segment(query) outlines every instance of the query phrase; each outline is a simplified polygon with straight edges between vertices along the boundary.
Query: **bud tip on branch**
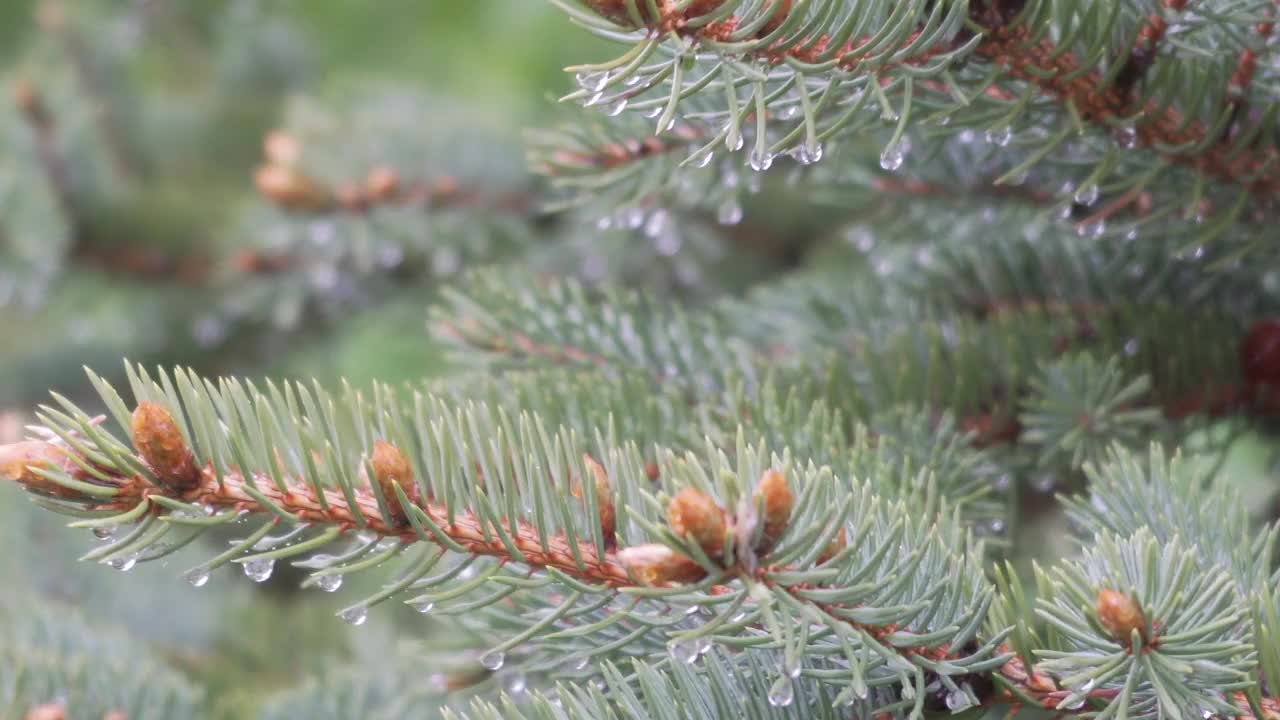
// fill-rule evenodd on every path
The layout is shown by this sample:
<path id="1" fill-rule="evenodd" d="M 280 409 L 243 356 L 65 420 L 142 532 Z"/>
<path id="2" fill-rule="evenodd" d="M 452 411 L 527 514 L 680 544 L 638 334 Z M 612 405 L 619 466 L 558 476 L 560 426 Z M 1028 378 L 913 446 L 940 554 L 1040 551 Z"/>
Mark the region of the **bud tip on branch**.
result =
<path id="1" fill-rule="evenodd" d="M 134 446 L 158 479 L 167 487 L 177 490 L 188 490 L 199 483 L 200 475 L 194 456 L 185 439 L 169 411 L 159 404 L 143 401 L 135 409 L 131 418 L 131 435 Z"/>
<path id="2" fill-rule="evenodd" d="M 399 448 L 383 440 L 375 440 L 370 458 L 370 464 L 374 477 L 395 520 L 403 523 L 406 518 L 405 510 L 394 490 L 397 484 L 411 500 L 415 498 L 416 490 L 412 468 L 408 459 Z"/>
<path id="3" fill-rule="evenodd" d="M 676 535 L 690 539 L 697 543 L 710 558 L 718 558 L 723 552 L 727 524 L 724 510 L 708 495 L 694 488 L 684 488 L 673 497 L 668 505 L 667 516 L 669 525 Z"/>
<path id="4" fill-rule="evenodd" d="M 1123 644 L 1128 644 L 1133 631 L 1137 630 L 1144 639 L 1146 639 L 1146 619 L 1140 606 L 1131 596 L 1109 589 L 1103 589 L 1097 595 L 1096 610 L 1100 623 L 1115 639 Z"/>
<path id="5" fill-rule="evenodd" d="M 706 571 L 692 560 L 661 544 L 644 544 L 626 548 L 618 552 L 618 559 L 638 582 L 646 585 L 655 586 L 671 583 L 688 583 L 695 582 L 706 576 Z"/>
<path id="6" fill-rule="evenodd" d="M 794 503 L 794 495 L 785 477 L 780 471 L 771 468 L 763 473 L 755 491 L 754 498 L 756 505 L 760 510 L 763 527 L 759 549 L 763 551 L 772 547 L 787 529 Z"/>

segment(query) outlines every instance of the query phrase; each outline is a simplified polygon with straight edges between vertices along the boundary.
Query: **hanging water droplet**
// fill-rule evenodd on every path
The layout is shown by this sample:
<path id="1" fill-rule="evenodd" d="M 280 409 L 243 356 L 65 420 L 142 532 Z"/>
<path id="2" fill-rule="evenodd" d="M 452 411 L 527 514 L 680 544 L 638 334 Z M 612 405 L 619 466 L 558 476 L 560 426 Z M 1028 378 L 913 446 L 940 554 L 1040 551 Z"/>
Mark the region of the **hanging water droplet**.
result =
<path id="1" fill-rule="evenodd" d="M 720 224 L 725 225 L 737 225 L 743 218 L 744 212 L 742 207 L 736 197 L 731 197 L 723 202 L 717 210 L 717 219 Z"/>
<path id="2" fill-rule="evenodd" d="M 343 621 L 354 626 L 358 626 L 362 625 L 367 621 L 368 615 L 368 610 L 366 606 L 362 605 L 356 605 L 341 611 L 338 616 Z"/>
<path id="3" fill-rule="evenodd" d="M 1099 193 L 1099 186 L 1093 182 L 1077 189 L 1073 196 L 1074 201 L 1079 204 L 1086 206 L 1090 206 L 1098 199 Z"/>
<path id="4" fill-rule="evenodd" d="M 98 539 L 104 541 L 109 541 L 113 539 L 117 531 L 117 526 L 113 525 L 94 527 L 92 530 L 93 535 Z"/>
<path id="5" fill-rule="evenodd" d="M 696 642 L 691 640 L 674 640 L 668 643 L 668 650 L 673 660 L 679 662 L 686 664 L 693 664 L 698 656 L 698 646 Z"/>
<path id="6" fill-rule="evenodd" d="M 505 653 L 501 651 L 493 650 L 482 655 L 479 660 L 481 666 L 490 671 L 496 671 L 502 668 L 505 662 Z"/>
<path id="7" fill-rule="evenodd" d="M 808 165 L 820 162 L 823 156 L 823 148 L 821 144 L 815 142 L 811 147 L 808 143 L 799 146 L 797 156 L 798 161 L 803 164 Z"/>
<path id="8" fill-rule="evenodd" d="M 1137 146 L 1137 136 L 1136 129 L 1130 125 L 1117 130 L 1116 135 L 1117 141 L 1120 146 L 1127 149 L 1131 149 Z"/>
<path id="9" fill-rule="evenodd" d="M 508 694 L 514 696 L 519 695 L 524 692 L 527 686 L 526 676 L 522 673 L 516 672 L 508 676 L 504 682 L 504 688 Z"/>
<path id="10" fill-rule="evenodd" d="M 1073 695 L 1064 700 L 1060 707 L 1067 710 L 1077 710 L 1083 707 L 1085 703 L 1085 699 L 1084 695 Z"/>
<path id="11" fill-rule="evenodd" d="M 768 170 L 773 165 L 773 156 L 766 149 L 758 148 L 751 153 L 749 160 L 749 166 L 757 172 L 763 172 Z"/>
<path id="12" fill-rule="evenodd" d="M 275 559 L 256 559 L 242 563 L 242 568 L 245 575 L 255 582 L 261 583 L 269 579 L 273 572 Z"/>
<path id="13" fill-rule="evenodd" d="M 1080 237 L 1091 238 L 1097 238 L 1103 235 L 1105 231 L 1105 220 L 1101 219 L 1098 219 L 1087 222 L 1083 222 L 1078 225 L 1077 229 L 1077 233 Z"/>
<path id="14" fill-rule="evenodd" d="M 1201 713 L 1202 720 L 1210 720 L 1210 718 L 1214 717 L 1214 712 L 1208 709 L 1204 709 Z"/>
<path id="15" fill-rule="evenodd" d="M 779 114 L 779 118 L 786 120 L 795 118 L 799 113 L 799 107 L 796 105 L 791 105 L 781 110 Z"/>
<path id="16" fill-rule="evenodd" d="M 1128 338 L 1123 346 L 1124 352 L 1128 357 L 1136 356 L 1140 348 L 1139 340 L 1135 337 Z"/>
<path id="17" fill-rule="evenodd" d="M 966 129 L 958 133 L 956 137 L 959 142 L 963 144 L 972 144 L 976 138 L 976 133 L 970 129 Z"/>
<path id="18" fill-rule="evenodd" d="M 707 151 L 696 157 L 691 164 L 696 168 L 700 169 L 708 166 L 714 160 L 714 152 Z"/>
<path id="19" fill-rule="evenodd" d="M 793 679 L 799 677 L 802 671 L 802 665 L 797 661 L 795 664 L 785 668 L 786 674 L 789 677 Z"/>
<path id="20" fill-rule="evenodd" d="M 200 588 L 204 586 L 208 583 L 211 574 L 209 569 L 203 566 L 190 569 L 183 577 L 190 585 L 196 588 Z"/>
<path id="21" fill-rule="evenodd" d="M 713 640 L 709 637 L 703 637 L 695 640 L 696 652 L 700 655 L 705 654 L 710 651 L 713 646 Z"/>
<path id="22" fill-rule="evenodd" d="M 322 591 L 331 593 L 336 591 L 342 586 L 343 580 L 343 576 L 339 574 L 331 574 L 329 575 L 322 575 L 317 578 L 316 584 Z"/>
<path id="23" fill-rule="evenodd" d="M 619 100 L 609 108 L 607 115 L 613 117 L 619 116 L 626 110 L 628 103 L 628 99 L 624 98 Z"/>
<path id="24" fill-rule="evenodd" d="M 434 607 L 435 603 L 429 599 L 425 598 L 419 598 L 408 602 L 407 604 L 416 611 L 421 614 L 428 614 Z"/>
<path id="25" fill-rule="evenodd" d="M 794 700 L 794 686 L 790 677 L 783 677 L 777 678 L 771 686 L 767 696 L 769 704 L 776 707 L 786 707 L 791 705 Z"/>
<path id="26" fill-rule="evenodd" d="M 901 142 L 885 147 L 880 156 L 880 166 L 887 171 L 895 171 L 901 167 L 904 161 L 905 153 Z"/>
<path id="27" fill-rule="evenodd" d="M 638 229 L 642 227 L 645 221 L 646 217 L 644 210 L 638 207 L 632 207 L 623 211 L 622 224 L 631 229 Z"/>
<path id="28" fill-rule="evenodd" d="M 609 230 L 613 225 L 613 217 L 606 214 L 597 219 L 595 225 L 597 229 L 602 231 Z"/>
<path id="29" fill-rule="evenodd" d="M 599 104 L 603 100 L 604 94 L 601 92 L 596 92 L 588 98 L 584 104 L 587 107 L 591 107 Z"/>
<path id="30" fill-rule="evenodd" d="M 987 131 L 985 137 L 988 143 L 1001 147 L 1007 146 L 1012 137 L 1012 129 L 1008 126 Z"/>
<path id="31" fill-rule="evenodd" d="M 987 525 L 988 532 L 992 535 L 998 536 L 1003 534 L 1006 528 L 1006 524 L 1004 520 L 1000 519 L 992 519 Z"/>
<path id="32" fill-rule="evenodd" d="M 665 209 L 660 209 L 650 215 L 644 226 L 644 233 L 649 237 L 655 239 L 663 235 L 670 225 L 670 215 Z"/>
<path id="33" fill-rule="evenodd" d="M 585 656 L 575 661 L 572 665 L 572 669 L 576 671 L 580 671 L 585 670 L 589 663 L 589 658 Z"/>
<path id="34" fill-rule="evenodd" d="M 575 79 L 580 88 L 593 92 L 597 92 L 603 89 L 609 78 L 607 72 L 580 72 L 575 75 Z"/>
<path id="35" fill-rule="evenodd" d="M 1125 240 L 1131 242 L 1137 239 L 1139 235 L 1138 229 L 1135 226 L 1126 232 L 1125 236 Z"/>
<path id="36" fill-rule="evenodd" d="M 725 138 L 725 147 L 732 152 L 740 151 L 744 147 L 745 141 L 744 136 L 739 132 L 731 132 Z"/>
<path id="37" fill-rule="evenodd" d="M 125 557 L 115 558 L 108 561 L 109 566 L 116 570 L 123 572 L 127 572 L 137 565 L 137 555 L 131 555 Z"/>
<path id="38" fill-rule="evenodd" d="M 959 712 L 973 705 L 967 693 L 957 689 L 957 691 L 948 692 L 945 697 L 945 703 L 948 709 L 953 713 Z"/>

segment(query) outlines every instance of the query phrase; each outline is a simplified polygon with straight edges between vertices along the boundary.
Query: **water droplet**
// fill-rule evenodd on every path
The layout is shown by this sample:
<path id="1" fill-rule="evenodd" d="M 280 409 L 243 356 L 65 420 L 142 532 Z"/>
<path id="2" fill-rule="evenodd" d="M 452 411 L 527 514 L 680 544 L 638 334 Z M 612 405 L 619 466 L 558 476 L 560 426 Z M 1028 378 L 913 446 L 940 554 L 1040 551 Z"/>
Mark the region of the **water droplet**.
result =
<path id="1" fill-rule="evenodd" d="M 815 142 L 811 147 L 807 143 L 800 146 L 797 153 L 797 160 L 801 163 L 807 165 L 813 164 L 821 161 L 823 154 L 823 148 L 821 144 Z"/>
<path id="2" fill-rule="evenodd" d="M 490 671 L 496 671 L 502 668 L 505 662 L 505 652 L 495 650 L 487 652 L 480 657 L 479 661 L 482 667 Z"/>
<path id="3" fill-rule="evenodd" d="M 574 661 L 572 665 L 572 669 L 576 671 L 581 671 L 586 669 L 589 663 L 589 657 L 584 656 Z"/>
<path id="4" fill-rule="evenodd" d="M 608 116 L 615 117 L 621 115 L 626 110 L 628 103 L 627 99 L 625 98 L 619 100 L 613 105 L 609 109 L 607 113 Z"/>
<path id="5" fill-rule="evenodd" d="M 682 237 L 672 229 L 669 229 L 654 239 L 654 244 L 655 248 L 659 254 L 668 257 L 676 255 L 679 251 L 683 243 Z"/>
<path id="6" fill-rule="evenodd" d="M 242 563 L 242 568 L 245 575 L 255 582 L 261 583 L 269 579 L 273 572 L 275 559 L 256 559 Z"/>
<path id="7" fill-rule="evenodd" d="M 1008 145 L 1012 136 L 1012 129 L 1008 126 L 1005 127 L 987 131 L 985 137 L 988 143 L 995 145 L 999 147 L 1004 147 Z"/>
<path id="8" fill-rule="evenodd" d="M 137 555 L 131 555 L 126 557 L 115 558 L 108 561 L 109 566 L 116 570 L 123 572 L 127 572 L 137 565 Z"/>
<path id="9" fill-rule="evenodd" d="M 1038 492 L 1047 494 L 1053 491 L 1056 483 L 1055 477 L 1049 473 L 1043 473 L 1032 478 L 1031 482 L 1032 488 Z"/>
<path id="10" fill-rule="evenodd" d="M 969 144 L 973 143 L 976 137 L 976 133 L 970 129 L 966 129 L 957 134 L 957 140 L 963 144 Z"/>
<path id="11" fill-rule="evenodd" d="M 575 75 L 575 79 L 580 88 L 593 92 L 597 92 L 603 89 L 609 78 L 607 72 L 580 72 Z"/>
<path id="12" fill-rule="evenodd" d="M 611 215 L 604 215 L 596 220 L 595 227 L 599 230 L 609 230 L 613 225 L 613 219 Z"/>
<path id="13" fill-rule="evenodd" d="M 790 667 L 785 668 L 786 670 L 786 674 L 791 678 L 798 678 L 802 672 L 802 668 L 801 664 L 797 662 L 797 663 Z"/>
<path id="14" fill-rule="evenodd" d="M 791 705 L 794 700 L 794 686 L 790 677 L 779 677 L 771 686 L 767 696 L 769 704 L 776 707 L 786 707 Z"/>
<path id="15" fill-rule="evenodd" d="M 987 529 L 990 534 L 998 536 L 1003 534 L 1006 528 L 1006 524 L 1004 520 L 1000 519 L 992 519 L 987 525 Z"/>
<path id="16" fill-rule="evenodd" d="M 435 603 L 429 599 L 423 598 L 419 598 L 408 602 L 407 604 L 416 611 L 421 614 L 428 614 L 434 607 Z"/>
<path id="17" fill-rule="evenodd" d="M 362 605 L 356 605 L 341 611 L 338 616 L 343 621 L 354 626 L 358 626 L 362 625 L 367 621 L 368 615 L 368 610 L 366 606 Z"/>
<path id="18" fill-rule="evenodd" d="M 699 655 L 697 642 L 692 640 L 673 640 L 668 643 L 668 650 L 673 660 L 687 664 L 693 664 Z"/>
<path id="19" fill-rule="evenodd" d="M 655 119 L 663 113 L 664 109 L 662 106 L 657 106 L 644 113 L 644 116 L 649 119 Z"/>
<path id="20" fill-rule="evenodd" d="M 967 693 L 961 690 L 948 692 L 945 697 L 945 703 L 948 709 L 954 714 L 971 706 L 972 702 Z"/>
<path id="21" fill-rule="evenodd" d="M 204 586 L 208 583 L 211 574 L 208 568 L 201 566 L 192 569 L 185 573 L 183 577 L 192 587 L 199 588 Z"/>
<path id="22" fill-rule="evenodd" d="M 993 488 L 996 492 L 1004 492 L 1010 487 L 1012 480 L 1011 475 L 1007 473 L 1002 473 L 994 479 L 992 484 Z"/>
<path id="23" fill-rule="evenodd" d="M 1131 242 L 1137 239 L 1139 235 L 1139 233 L 1136 227 L 1134 227 L 1127 231 L 1125 235 L 1125 240 Z"/>
<path id="24" fill-rule="evenodd" d="M 646 217 L 644 210 L 638 207 L 632 207 L 623 211 L 622 218 L 622 224 L 629 229 L 639 229 L 644 225 Z"/>
<path id="25" fill-rule="evenodd" d="M 1116 138 L 1119 145 L 1124 148 L 1129 149 L 1136 147 L 1137 143 L 1137 134 L 1135 128 L 1128 126 L 1119 129 L 1116 133 Z"/>
<path id="26" fill-rule="evenodd" d="M 885 147 L 880 156 L 880 166 L 887 171 L 895 171 L 901 167 L 905 157 L 905 153 L 901 142 Z"/>
<path id="27" fill-rule="evenodd" d="M 725 145 L 728 150 L 732 152 L 740 151 L 744 147 L 745 141 L 744 136 L 739 132 L 731 132 L 725 137 Z"/>
<path id="28" fill-rule="evenodd" d="M 602 102 L 604 97 L 603 92 L 595 92 L 585 101 L 584 106 L 589 107 L 595 106 Z"/>
<path id="29" fill-rule="evenodd" d="M 1131 357 L 1136 356 L 1140 348 L 1139 340 L 1135 337 L 1127 339 L 1123 347 L 1125 354 Z"/>
<path id="30" fill-rule="evenodd" d="M 1097 201 L 1099 194 L 1099 188 L 1097 184 L 1091 184 L 1080 187 L 1073 193 L 1073 198 L 1076 203 L 1086 206 L 1090 206 Z"/>
<path id="31" fill-rule="evenodd" d="M 705 168 L 714 160 L 714 152 L 707 151 L 696 157 L 691 164 L 697 169 Z"/>
<path id="32" fill-rule="evenodd" d="M 1082 695 L 1073 695 L 1066 698 L 1060 706 L 1062 709 L 1071 710 L 1077 710 L 1083 707 L 1085 703 L 1085 697 Z"/>
<path id="33" fill-rule="evenodd" d="M 1097 219 L 1092 221 L 1080 223 L 1077 228 L 1077 233 L 1080 237 L 1093 238 L 1101 237 L 1105 233 L 1106 223 L 1101 219 Z"/>
<path id="34" fill-rule="evenodd" d="M 336 591 L 342 586 L 343 580 L 343 576 L 339 574 L 331 574 L 329 575 L 322 575 L 317 578 L 316 584 L 322 591 L 331 593 Z"/>
<path id="35" fill-rule="evenodd" d="M 764 172 L 771 168 L 773 161 L 773 156 L 766 149 L 758 148 L 751 153 L 748 163 L 750 167 L 757 172 Z"/>
<path id="36" fill-rule="evenodd" d="M 744 212 L 741 205 L 736 198 L 729 198 L 722 203 L 717 211 L 717 219 L 720 224 L 725 225 L 737 225 L 743 218 Z"/>
<path id="37" fill-rule="evenodd" d="M 666 210 L 660 209 L 650 215 L 644 226 L 644 232 L 648 237 L 656 239 L 665 233 L 670 224 L 670 215 Z"/>
<path id="38" fill-rule="evenodd" d="M 94 527 L 92 530 L 93 535 L 98 539 L 104 541 L 109 541 L 113 539 L 117 531 L 117 526 L 113 525 L 104 526 Z"/>
<path id="39" fill-rule="evenodd" d="M 699 612 L 702 606 L 696 605 L 691 605 L 684 610 L 684 613 L 686 616 L 695 614 Z"/>
<path id="40" fill-rule="evenodd" d="M 1214 716 L 1214 712 L 1208 709 L 1204 709 L 1201 714 L 1202 720 L 1208 720 Z"/>
<path id="41" fill-rule="evenodd" d="M 508 694 L 513 696 L 518 695 L 524 692 L 527 686 L 525 674 L 517 672 L 510 675 L 504 680 L 504 688 Z"/>
<path id="42" fill-rule="evenodd" d="M 779 114 L 780 119 L 794 119 L 799 113 L 799 107 L 794 104 L 783 109 Z"/>

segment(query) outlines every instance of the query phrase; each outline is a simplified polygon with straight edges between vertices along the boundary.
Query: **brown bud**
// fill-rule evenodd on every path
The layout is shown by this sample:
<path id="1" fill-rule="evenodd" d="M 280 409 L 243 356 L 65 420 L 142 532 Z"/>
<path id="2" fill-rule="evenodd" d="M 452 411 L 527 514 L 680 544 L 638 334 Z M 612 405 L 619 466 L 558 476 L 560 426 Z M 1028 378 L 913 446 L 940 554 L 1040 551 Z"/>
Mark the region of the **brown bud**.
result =
<path id="1" fill-rule="evenodd" d="M 793 509 L 794 495 L 782 473 L 774 469 L 770 469 L 764 472 L 755 490 L 754 501 L 761 514 L 762 532 L 758 550 L 765 551 L 772 547 L 786 530 Z"/>
<path id="2" fill-rule="evenodd" d="M 65 720 L 67 716 L 65 706 L 55 703 L 49 703 L 31 707 L 24 717 L 24 720 Z"/>
<path id="3" fill-rule="evenodd" d="M 710 558 L 717 558 L 723 553 L 725 532 L 727 524 L 724 511 L 713 498 L 694 488 L 684 488 L 673 497 L 668 506 L 667 513 L 668 523 L 676 535 L 691 539 L 698 544 Z"/>
<path id="4" fill-rule="evenodd" d="M 14 105 L 21 113 L 37 120 L 45 115 L 41 97 L 35 86 L 29 80 L 23 79 L 18 81 L 14 89 Z"/>
<path id="5" fill-rule="evenodd" d="M 62 448 L 49 442 L 32 440 L 5 445 L 0 445 L 0 478 L 21 484 L 31 490 L 61 497 L 78 497 L 78 493 L 54 482 L 34 472 L 35 468 L 58 469 L 75 476 L 79 469 Z"/>
<path id="6" fill-rule="evenodd" d="M 269 164 L 259 167 L 255 174 L 254 181 L 259 193 L 272 202 L 287 210 L 318 211 L 332 207 L 334 199 L 327 189 L 297 169 L 286 165 Z"/>
<path id="7" fill-rule="evenodd" d="M 820 564 L 827 562 L 840 552 L 847 547 L 847 536 L 845 527 L 841 526 L 839 530 L 817 559 L 817 563 Z"/>
<path id="8" fill-rule="evenodd" d="M 406 456 L 395 446 L 382 440 L 375 440 L 370 460 L 375 479 L 392 514 L 397 521 L 404 522 L 406 518 L 405 511 L 393 487 L 398 485 L 410 500 L 416 498 L 416 486 L 413 480 L 412 468 Z"/>
<path id="9" fill-rule="evenodd" d="M 1145 641 L 1146 637 L 1146 620 L 1138 603 L 1130 596 L 1108 589 L 1104 589 L 1098 592 L 1096 610 L 1100 623 L 1114 638 L 1124 644 L 1129 642 L 1133 630 L 1137 629 Z"/>
<path id="10" fill-rule="evenodd" d="M 588 455 L 584 454 L 583 460 L 594 481 L 594 487 L 603 535 L 606 545 L 612 547 L 616 541 L 616 512 L 613 501 L 611 485 L 604 466 Z"/>
<path id="11" fill-rule="evenodd" d="M 264 157 L 273 165 L 290 166 L 295 165 L 300 157 L 301 151 L 300 143 L 294 136 L 282 130 L 277 129 L 270 132 L 264 137 L 263 144 Z"/>
<path id="12" fill-rule="evenodd" d="M 618 558 L 636 580 L 644 585 L 663 585 L 669 583 L 693 583 L 706 576 L 706 571 L 694 561 L 674 551 L 668 546 L 660 544 L 646 544 L 626 548 L 618 552 Z"/>
<path id="13" fill-rule="evenodd" d="M 395 169 L 388 166 L 379 166 L 372 169 L 366 178 L 365 189 L 370 199 L 374 202 L 385 202 L 393 199 L 398 195 L 400 187 L 399 176 Z"/>
<path id="14" fill-rule="evenodd" d="M 134 445 L 158 479 L 167 487 L 177 490 L 188 490 L 200 482 L 200 474 L 193 455 L 175 421 L 167 409 L 155 403 L 145 401 L 140 403 L 132 414 L 131 425 L 131 434 Z"/>

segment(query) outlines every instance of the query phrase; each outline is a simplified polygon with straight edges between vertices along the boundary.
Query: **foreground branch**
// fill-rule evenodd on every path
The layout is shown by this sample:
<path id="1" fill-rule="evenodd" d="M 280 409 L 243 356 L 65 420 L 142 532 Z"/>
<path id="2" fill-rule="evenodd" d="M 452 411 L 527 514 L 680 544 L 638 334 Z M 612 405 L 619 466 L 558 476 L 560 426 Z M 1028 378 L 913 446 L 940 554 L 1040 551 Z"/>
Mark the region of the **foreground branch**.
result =
<path id="1" fill-rule="evenodd" d="M 0 477 L 42 494 L 84 502 L 88 510 L 119 513 L 134 509 L 149 497 L 160 495 L 179 501 L 232 511 L 262 514 L 285 512 L 300 522 L 337 526 L 347 531 L 359 528 L 408 543 L 423 540 L 464 547 L 468 552 L 540 568 L 552 568 L 581 581 L 622 589 L 646 584 L 621 557 L 627 553 L 610 547 L 599 555 L 592 544 L 580 543 L 574 552 L 563 535 L 549 538 L 545 545 L 532 525 L 521 521 L 503 524 L 523 558 L 518 557 L 492 532 L 486 534 L 483 521 L 471 512 L 456 512 L 452 520 L 445 505 L 419 500 L 413 502 L 447 537 L 437 538 L 431 530 L 420 533 L 395 517 L 385 518 L 370 487 L 353 488 L 354 504 L 336 490 L 324 490 L 322 497 L 308 484 L 295 478 L 279 488 L 266 473 L 229 472 L 220 479 L 211 467 L 187 468 L 182 460 L 186 447 L 146 448 L 139 462 L 152 466 L 161 458 L 160 481 L 154 484 L 145 477 L 91 465 L 59 444 L 36 440 L 0 445 Z M 1027 667 L 1015 656 L 992 674 L 1005 689 L 982 699 L 985 704 L 1038 705 L 1052 710 L 1070 694 L 1042 672 Z M 773 484 L 762 482 L 759 499 L 767 526 L 790 512 L 790 492 L 779 474 Z M 844 622 L 852 623 L 875 638 L 882 638 L 901 628 L 858 624 L 840 616 L 841 607 L 805 599 L 802 586 L 786 588 L 799 601 L 811 603 Z M 1262 698 L 1263 716 L 1255 718 L 1243 692 L 1232 696 L 1244 720 L 1280 720 L 1280 699 Z M 894 649 L 905 656 L 921 654 L 936 662 L 956 656 L 951 647 L 906 647 Z M 77 482 L 112 491 L 107 497 L 96 497 L 50 479 L 48 470 L 64 473 Z M 770 585 L 767 575 L 778 568 L 737 569 L 728 575 L 745 575 Z M 705 509 L 701 514 L 685 512 L 679 521 L 695 529 L 707 521 Z M 1108 699 L 1107 691 L 1094 691 L 1089 698 Z M 729 588 L 715 585 L 711 594 L 723 593 Z M 1081 713 L 1085 707 L 1058 712 Z M 163 512 L 158 505 L 152 505 L 151 513 Z M 778 512 L 770 515 L 771 506 L 778 506 Z"/>

